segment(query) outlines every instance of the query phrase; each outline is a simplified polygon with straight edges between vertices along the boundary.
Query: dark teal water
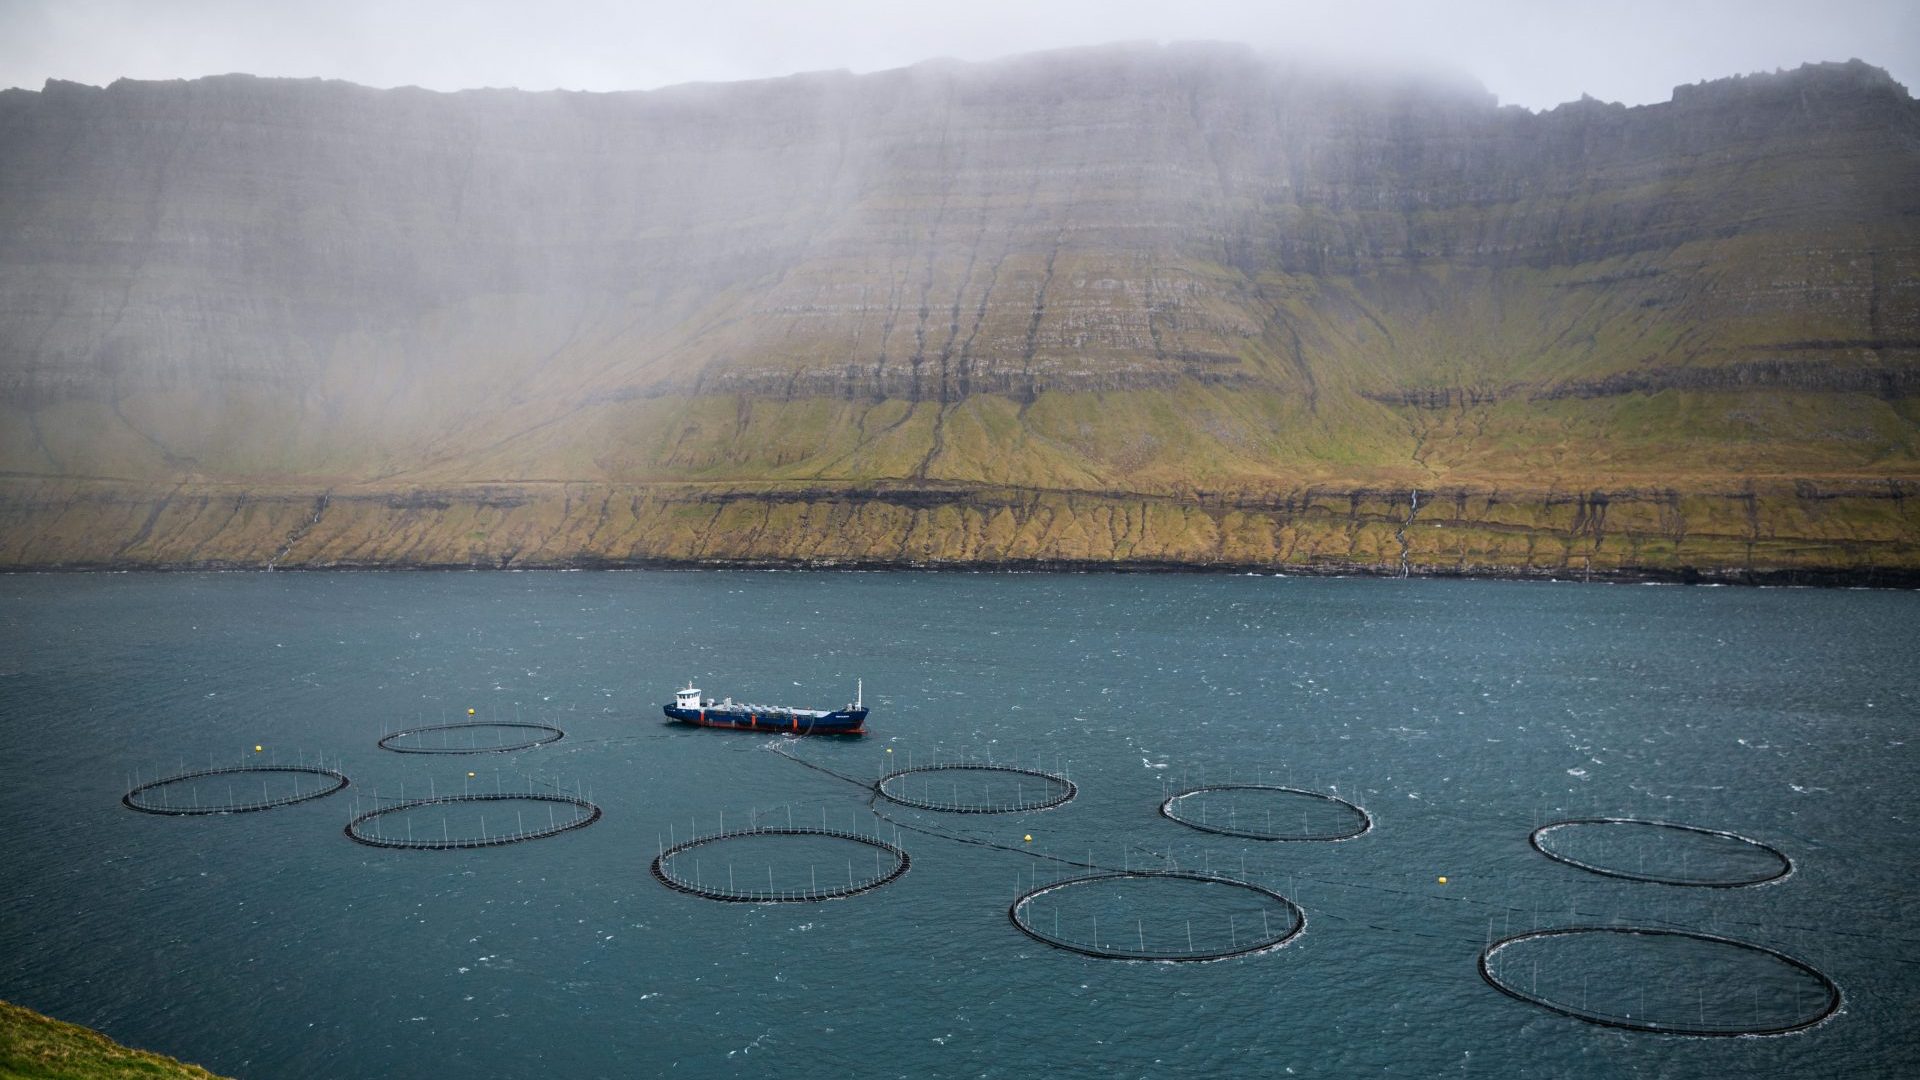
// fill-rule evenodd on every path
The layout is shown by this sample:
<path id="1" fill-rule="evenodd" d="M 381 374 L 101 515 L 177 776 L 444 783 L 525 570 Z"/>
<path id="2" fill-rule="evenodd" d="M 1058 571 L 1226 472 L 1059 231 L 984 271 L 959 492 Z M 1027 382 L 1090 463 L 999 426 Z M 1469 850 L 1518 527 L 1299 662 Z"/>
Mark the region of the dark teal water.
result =
<path id="1" fill-rule="evenodd" d="M 1408 1075 L 1893 1076 L 1920 1071 L 1915 741 L 1920 729 L 1920 595 L 1882 592 L 1209 577 L 728 573 L 26 575 L 0 579 L 0 996 L 243 1077 Z M 1538 927 L 1616 924 L 1693 929 L 1759 943 L 1810 963 L 1841 985 L 1845 1007 L 1818 1028 L 1773 1038 L 1679 1038 L 1594 1027 L 1503 996 L 1480 980 L 1475 960 L 1489 938 Z M 1306 931 L 1280 950 L 1211 964 L 1124 963 L 1056 951 L 1017 932 L 1006 910 L 1019 891 L 1070 871 L 1058 860 L 1230 872 L 1282 892 L 1306 909 Z M 912 870 L 885 888 L 831 904 L 718 904 L 665 889 L 647 871 L 661 845 L 720 828 L 787 819 L 900 837 Z M 1608 879 L 1546 860 L 1526 844 L 1532 827 L 1563 816 L 1657 817 L 1764 839 L 1795 860 L 1792 876 L 1759 889 L 1703 890 Z M 605 810 L 594 826 L 526 844 L 470 851 L 376 851 L 341 835 L 354 808 L 461 787 L 579 791 Z M 348 793 L 261 814 L 163 819 L 120 806 L 130 778 L 255 757 L 325 756 L 353 777 Z M 1374 815 L 1374 830 L 1345 843 L 1270 843 L 1201 834 L 1159 816 L 1158 802 L 1183 786 L 1233 781 L 1287 783 L 1350 797 Z M 889 763 L 990 759 L 1070 773 L 1080 795 L 1055 810 L 995 817 L 869 807 L 865 790 L 775 751 L 865 780 Z M 859 676 L 874 712 L 865 739 L 804 741 L 664 726 L 657 705 L 689 677 L 712 694 L 822 707 L 848 701 Z M 1792 1010 L 1791 1000 L 1721 994 L 1743 976 L 1711 957 L 1714 985 L 1583 942 L 1530 979 L 1632 999 L 1609 979 L 1672 977 L 1641 994 L 1670 1008 Z M 471 706 L 481 718 L 555 724 L 568 736 L 550 747 L 481 758 L 392 755 L 373 745 L 386 730 L 459 718 Z M 1121 889 L 1140 930 L 1233 911 L 1184 889 Z M 734 852 L 734 874 L 815 872 L 846 853 L 759 841 Z"/>

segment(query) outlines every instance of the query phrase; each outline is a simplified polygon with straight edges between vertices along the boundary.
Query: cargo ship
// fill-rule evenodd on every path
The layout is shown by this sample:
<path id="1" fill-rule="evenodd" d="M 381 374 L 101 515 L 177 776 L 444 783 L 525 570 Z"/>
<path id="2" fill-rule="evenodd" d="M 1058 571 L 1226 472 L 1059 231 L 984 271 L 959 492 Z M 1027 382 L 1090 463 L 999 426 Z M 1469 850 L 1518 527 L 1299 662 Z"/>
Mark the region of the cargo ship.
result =
<path id="1" fill-rule="evenodd" d="M 706 727 L 804 734 L 860 734 L 869 710 L 863 706 L 863 686 L 857 681 L 855 701 L 838 710 L 826 711 L 775 705 L 736 703 L 729 697 L 719 701 L 707 698 L 690 681 L 687 687 L 676 691 L 674 702 L 663 706 L 664 713 L 670 720 Z"/>

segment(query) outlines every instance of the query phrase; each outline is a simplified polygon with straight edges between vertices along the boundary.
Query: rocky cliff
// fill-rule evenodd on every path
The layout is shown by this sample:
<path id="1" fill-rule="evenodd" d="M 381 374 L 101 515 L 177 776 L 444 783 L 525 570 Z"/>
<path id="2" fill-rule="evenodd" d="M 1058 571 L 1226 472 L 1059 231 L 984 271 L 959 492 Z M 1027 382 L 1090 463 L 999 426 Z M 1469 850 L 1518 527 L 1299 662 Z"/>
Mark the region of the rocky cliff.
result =
<path id="1" fill-rule="evenodd" d="M 1882 72 L 1856 61 L 1681 87 L 1667 104 L 1630 109 L 1586 100 L 1540 114 L 1500 106 L 1466 83 L 1353 75 L 1219 45 L 1115 48 L 628 94 L 435 93 L 244 77 L 0 92 L 0 565 L 582 565 L 684 560 L 814 564 L 1194 565 L 1431 571 L 1899 578 L 1919 570 L 1920 409 L 1920 107 Z"/>

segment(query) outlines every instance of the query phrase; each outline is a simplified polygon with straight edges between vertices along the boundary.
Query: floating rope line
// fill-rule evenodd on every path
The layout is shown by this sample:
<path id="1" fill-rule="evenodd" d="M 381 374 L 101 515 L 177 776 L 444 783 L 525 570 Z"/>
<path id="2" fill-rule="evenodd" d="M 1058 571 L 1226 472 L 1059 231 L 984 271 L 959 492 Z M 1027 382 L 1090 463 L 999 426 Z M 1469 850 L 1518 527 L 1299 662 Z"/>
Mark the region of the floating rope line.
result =
<path id="1" fill-rule="evenodd" d="M 889 816 L 880 805 L 886 797 L 877 783 L 864 781 L 795 755 L 777 741 L 766 747 L 794 762 L 868 791 L 868 807 L 878 819 L 896 828 L 952 842 L 1014 854 L 1091 873 L 1038 886 L 1024 894 L 1009 907 L 1009 918 L 1031 936 L 1057 947 L 1103 958 L 1207 962 L 1279 948 L 1305 929 L 1305 910 L 1279 892 L 1253 883 L 1208 872 L 1183 871 L 1172 865 L 1171 856 L 1134 844 L 1127 847 L 1170 865 L 1165 869 L 1154 870 L 1133 866 L 1111 866 L 1095 859 L 1090 850 L 1085 860 L 1044 850 L 958 834 Z M 1135 922 L 1135 949 L 1131 954 L 1110 943 L 1090 951 L 1084 944 L 1063 937 L 1057 941 L 1021 922 L 1022 903 L 1075 882 L 1143 878 L 1166 878 L 1210 883 L 1253 891 L 1285 907 L 1287 926 L 1274 933 L 1272 916 L 1261 914 L 1260 932 L 1255 934 L 1251 914 L 1246 927 L 1237 929 L 1230 918 L 1224 929 L 1225 948 L 1196 948 L 1193 943 L 1206 938 L 1187 939 L 1188 928 L 1183 924 L 1181 938 L 1190 942 L 1187 948 L 1146 949 L 1144 922 Z M 1238 937 L 1243 928 L 1248 935 L 1243 943 Z"/>
<path id="2" fill-rule="evenodd" d="M 863 789 L 868 793 L 867 805 L 877 818 L 899 829 L 953 842 L 1019 854 L 1035 859 L 1092 870 L 1112 870 L 1118 873 L 1125 868 L 1107 866 L 1090 860 L 1084 861 L 1028 847 L 999 842 L 953 833 L 888 816 L 881 808 L 882 796 L 874 790 L 874 783 L 845 774 L 789 753 L 778 741 L 765 747 L 798 764 Z"/>
<path id="3" fill-rule="evenodd" d="M 1290 898 L 1263 886 L 1233 878 L 1181 871 L 1133 871 L 1091 874 L 1067 879 L 1035 888 L 1014 899 L 1007 912 L 1017 929 L 1043 944 L 1090 957 L 1165 962 L 1209 962 L 1281 948 L 1305 930 L 1306 912 Z M 1062 932 L 1058 907 L 1042 908 L 1042 898 L 1124 881 L 1171 881 L 1201 882 L 1204 886 L 1243 890 L 1255 894 L 1262 902 L 1257 920 L 1250 915 L 1244 926 L 1230 913 L 1225 928 L 1210 925 L 1196 938 L 1191 917 L 1184 919 L 1180 931 L 1171 930 L 1165 919 L 1156 920 L 1154 943 L 1149 944 L 1143 918 L 1137 916 L 1132 927 L 1109 920 L 1107 935 L 1103 938 L 1097 913 L 1091 918 L 1091 937 L 1078 938 Z M 1268 912 L 1277 904 L 1288 916 L 1276 927 Z M 1086 929 L 1077 918 L 1068 919 L 1069 929 Z"/>
<path id="4" fill-rule="evenodd" d="M 511 752 L 528 749 L 555 742 L 565 737 L 565 731 L 550 725 L 516 722 L 476 722 L 425 726 L 393 732 L 381 738 L 378 743 L 379 748 L 399 753 L 414 754 L 443 754 L 450 755 Z M 539 737 L 511 744 L 454 746 L 445 745 L 444 738 L 445 733 L 464 730 L 475 731 L 481 729 L 506 729 L 540 733 Z M 412 746 L 396 745 L 397 740 L 426 735 L 430 733 L 443 733 L 442 746 Z"/>
<path id="5" fill-rule="evenodd" d="M 1077 793 L 1077 786 L 1063 775 L 1007 765 L 950 763 L 911 767 L 890 773 L 871 785 L 873 791 L 881 797 L 898 804 L 924 810 L 966 814 L 996 814 L 1050 809 L 1070 801 Z M 962 799 L 958 778 L 951 784 L 952 799 L 942 799 L 935 785 L 936 773 L 942 780 L 967 774 L 981 774 L 985 779 L 986 791 L 982 802 Z M 1011 785 L 1010 799 L 994 801 L 992 778 L 1017 777 Z M 911 790 L 913 776 L 925 779 L 924 796 L 916 798 Z M 1033 790 L 1027 791 L 1027 781 L 1034 781 Z"/>
<path id="6" fill-rule="evenodd" d="M 600 807 L 582 798 L 560 794 L 509 792 L 439 796 L 401 801 L 362 813 L 352 818 L 345 828 L 346 835 L 355 841 L 372 847 L 421 850 L 445 850 L 499 846 L 546 837 L 591 825 L 603 815 Z M 495 802 L 524 802 L 567 805 L 583 813 L 563 822 L 550 818 L 545 826 L 526 827 L 523 814 L 516 813 L 515 826 L 511 832 L 491 833 L 486 831 L 484 814 L 480 817 L 481 835 L 453 837 L 443 818 L 441 837 L 413 837 L 410 822 L 406 836 L 390 836 L 380 832 L 374 823 L 384 817 L 432 806 Z"/>
<path id="7" fill-rule="evenodd" d="M 1530 845 L 1546 857 L 1596 874 L 1635 881 L 1682 886 L 1721 888 L 1751 887 L 1781 880 L 1793 873 L 1793 863 L 1785 853 L 1765 843 L 1735 833 L 1664 821 L 1613 817 L 1560 820 L 1537 828 L 1529 836 Z M 1550 838 L 1557 831 L 1568 830 L 1619 828 L 1621 827 L 1668 831 L 1734 841 L 1768 857 L 1765 869 L 1745 876 L 1700 877 L 1692 875 L 1685 861 L 1680 874 L 1647 872 L 1643 866 L 1631 869 L 1586 861 L 1553 849 Z"/>
<path id="8" fill-rule="evenodd" d="M 1267 841 L 1313 841 L 1334 842 L 1348 840 L 1364 835 L 1373 828 L 1373 819 L 1366 810 L 1347 800 L 1330 794 L 1287 786 L 1264 784 L 1217 784 L 1186 789 L 1170 796 L 1159 806 L 1160 813 L 1168 819 L 1197 830 L 1226 836 Z M 1182 800 L 1219 792 L 1238 792 L 1243 791 L 1265 792 L 1302 797 L 1339 807 L 1350 813 L 1352 819 L 1337 828 L 1317 831 L 1307 827 L 1306 816 L 1303 811 L 1300 832 L 1294 833 L 1274 829 L 1270 811 L 1264 818 L 1247 821 L 1231 811 L 1225 822 L 1204 817 L 1198 820 L 1182 815 Z"/>
<path id="9" fill-rule="evenodd" d="M 138 785 L 124 794 L 121 801 L 130 809 L 151 814 L 179 816 L 240 813 L 266 810 L 325 797 L 349 786 L 349 778 L 336 770 L 315 766 L 293 765 L 241 765 L 186 772 Z M 212 777 L 230 777 L 251 774 L 292 774 L 296 777 L 294 794 L 276 797 L 267 793 L 265 779 L 262 783 L 262 797 L 255 801 L 228 800 L 224 802 L 201 804 L 196 800 L 190 805 L 177 804 L 164 799 L 156 800 L 151 796 L 164 793 L 169 786 L 190 783 Z M 300 792 L 298 777 L 302 775 L 315 775 L 335 781 L 330 786 L 324 785 L 312 791 Z"/>
<path id="10" fill-rule="evenodd" d="M 1783 1035 L 1812 1028 L 1834 1014 L 1843 1003 L 1839 986 L 1822 972 L 1786 954 L 1748 942 L 1691 931 L 1634 927 L 1591 926 L 1538 930 L 1494 941 L 1481 952 L 1477 966 L 1484 981 L 1508 996 L 1592 1024 L 1634 1031 L 1693 1036 L 1750 1036 Z M 1675 997 L 1672 988 L 1655 985 L 1655 1008 L 1646 1007 L 1646 982 L 1636 981 L 1637 996 L 1629 997 L 1626 986 L 1601 987 L 1604 1005 L 1594 1004 L 1590 974 L 1583 970 L 1578 1003 L 1572 1002 L 1573 984 L 1563 970 L 1550 970 L 1547 990 L 1541 991 L 1538 960 L 1511 975 L 1499 970 L 1498 956 L 1517 945 L 1591 935 L 1615 935 L 1659 941 L 1682 940 L 1703 943 L 1737 956 L 1761 957 L 1783 966 L 1793 974 L 1811 980 L 1808 994 L 1794 994 L 1790 1015 L 1767 1017 L 1761 1008 L 1759 981 L 1724 973 L 1693 986 L 1694 996 Z M 1716 999 L 1710 1020 L 1707 999 L 1709 981 Z"/>
<path id="11" fill-rule="evenodd" d="M 682 842 L 662 850 L 650 866 L 651 872 L 663 885 L 680 892 L 723 902 L 756 903 L 814 902 L 845 898 L 882 887 L 906 873 L 912 861 L 906 850 L 876 837 L 828 828 L 798 827 L 758 827 L 722 832 Z M 758 837 L 823 837 L 865 845 L 891 858 L 891 865 L 882 865 L 877 858 L 873 876 L 856 879 L 849 859 L 847 884 L 842 885 L 835 879 L 823 887 L 818 880 L 817 866 L 811 868 L 807 886 L 779 887 L 773 883 L 772 868 L 768 867 L 767 888 L 760 888 L 757 881 L 737 886 L 732 864 L 728 866 L 726 884 L 707 883 L 696 862 L 695 877 L 689 879 L 674 869 L 680 855 L 708 845 Z"/>

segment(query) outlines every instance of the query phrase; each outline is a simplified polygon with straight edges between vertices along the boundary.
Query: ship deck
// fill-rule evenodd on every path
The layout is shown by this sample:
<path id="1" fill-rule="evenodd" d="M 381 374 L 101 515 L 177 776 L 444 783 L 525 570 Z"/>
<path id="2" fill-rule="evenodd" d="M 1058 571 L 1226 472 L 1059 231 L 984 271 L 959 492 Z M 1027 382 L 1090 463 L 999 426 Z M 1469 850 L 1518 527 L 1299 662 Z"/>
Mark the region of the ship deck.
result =
<path id="1" fill-rule="evenodd" d="M 790 717 L 818 719 L 832 715 L 832 710 L 815 710 L 783 706 L 770 706 L 736 702 L 727 705 L 705 706 L 702 710 L 708 713 Z"/>

